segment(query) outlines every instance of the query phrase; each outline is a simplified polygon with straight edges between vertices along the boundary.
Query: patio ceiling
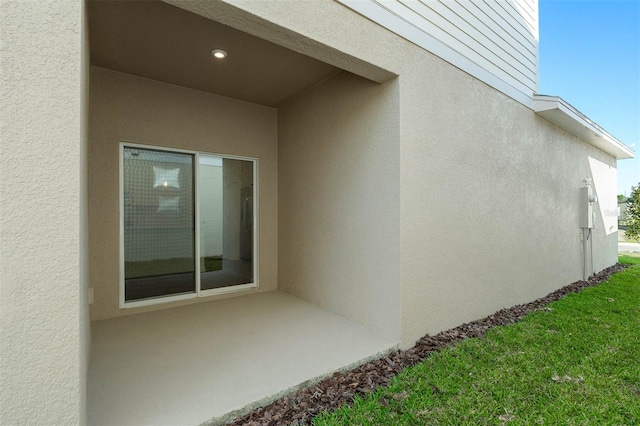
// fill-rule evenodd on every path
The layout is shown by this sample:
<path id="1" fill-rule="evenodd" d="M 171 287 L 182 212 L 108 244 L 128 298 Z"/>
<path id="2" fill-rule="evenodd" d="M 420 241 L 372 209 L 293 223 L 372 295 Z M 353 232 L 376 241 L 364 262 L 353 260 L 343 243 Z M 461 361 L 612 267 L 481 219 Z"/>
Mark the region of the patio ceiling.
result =
<path id="1" fill-rule="evenodd" d="M 330 65 L 160 1 L 88 1 L 88 9 L 91 64 L 97 66 L 177 85 L 274 107 L 278 106 L 292 96 L 339 71 L 336 67 Z M 228 52 L 228 57 L 222 60 L 213 58 L 210 51 L 217 48 Z"/>

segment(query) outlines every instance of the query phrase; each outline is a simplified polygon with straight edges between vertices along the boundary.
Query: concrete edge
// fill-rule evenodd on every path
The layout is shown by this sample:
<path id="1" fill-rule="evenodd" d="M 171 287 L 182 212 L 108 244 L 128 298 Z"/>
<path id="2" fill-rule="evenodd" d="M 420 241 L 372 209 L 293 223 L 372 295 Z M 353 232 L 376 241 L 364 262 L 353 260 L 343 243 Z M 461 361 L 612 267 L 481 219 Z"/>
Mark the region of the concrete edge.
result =
<path id="1" fill-rule="evenodd" d="M 312 386 L 337 372 L 342 373 L 356 368 L 371 361 L 381 358 L 399 349 L 399 342 L 390 347 L 374 354 L 337 369 L 327 372 L 307 380 L 267 397 L 252 402 L 237 410 L 235 410 L 221 416 L 215 417 L 200 424 L 199 426 L 219 426 L 227 424 L 237 418 L 245 415 L 257 408 L 265 406 L 283 397 L 294 393 L 301 389 Z"/>

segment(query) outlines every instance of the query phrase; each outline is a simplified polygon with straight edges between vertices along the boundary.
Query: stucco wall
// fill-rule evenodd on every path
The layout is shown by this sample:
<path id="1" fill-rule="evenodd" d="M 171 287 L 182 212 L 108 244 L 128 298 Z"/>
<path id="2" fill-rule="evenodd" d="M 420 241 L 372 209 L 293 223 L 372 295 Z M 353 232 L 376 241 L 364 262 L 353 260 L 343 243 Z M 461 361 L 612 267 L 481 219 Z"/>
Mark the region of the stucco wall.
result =
<path id="1" fill-rule="evenodd" d="M 500 308 L 528 301 L 581 278 L 583 257 L 579 216 L 579 191 L 584 179 L 591 176 L 589 156 L 614 169 L 615 159 L 538 116 L 530 109 L 498 92 L 439 58 L 387 31 L 332 0 L 260 2 L 240 0 L 218 2 L 167 0 L 174 4 L 239 28 L 247 23 L 240 18 L 245 14 L 258 23 L 250 26 L 252 33 L 318 58 L 326 58 L 333 64 L 366 76 L 362 62 L 399 75 L 401 203 L 402 346 L 409 346 L 424 333 L 433 333 L 488 314 Z M 616 258 L 616 232 L 606 235 L 602 219 L 598 218 L 594 236 L 594 269 L 601 269 L 614 263 Z"/>
<path id="2" fill-rule="evenodd" d="M 86 232 L 85 151 L 86 135 L 86 81 L 87 45 L 84 30 L 83 1 L 61 0 L 54 2 L 4 1 L 0 3 L 0 22 L 2 45 L 0 53 L 2 98 L 0 113 L 2 140 L 0 147 L 0 384 L 0 424 L 83 424 L 85 420 L 85 393 L 88 322 L 86 316 L 85 250 Z"/>
<path id="3" fill-rule="evenodd" d="M 89 209 L 88 177 L 89 154 L 88 156 L 89 128 L 90 57 L 88 22 L 86 3 L 82 2 L 83 9 L 82 14 L 83 21 L 82 30 L 82 74 L 81 97 L 81 135 L 82 141 L 80 151 L 80 162 L 78 171 L 80 176 L 80 210 L 79 219 L 80 241 L 80 269 L 80 285 L 78 289 L 80 297 L 80 324 L 81 328 L 80 357 L 80 424 L 85 424 L 88 416 L 86 407 L 88 371 L 91 352 L 91 326 L 89 308 L 89 223 L 88 213 Z"/>
<path id="4" fill-rule="evenodd" d="M 89 213 L 90 237 L 90 284 L 94 290 L 95 303 L 91 307 L 91 320 L 103 319 L 148 310 L 162 309 L 180 304 L 197 303 L 211 298 L 201 298 L 146 307 L 120 310 L 118 305 L 119 285 L 118 267 L 119 239 L 118 147 L 121 141 L 215 153 L 237 155 L 258 158 L 260 202 L 259 211 L 260 232 L 259 237 L 259 279 L 260 291 L 275 290 L 277 282 L 277 109 L 270 108 L 95 67 L 91 68 L 91 79 Z"/>
<path id="5" fill-rule="evenodd" d="M 349 73 L 343 72 L 302 94 L 279 109 L 279 265 L 278 274 L 279 288 L 355 321 L 386 337 L 400 339 L 400 273 L 399 264 L 400 234 L 398 84 L 396 80 L 380 85 Z"/>
<path id="6" fill-rule="evenodd" d="M 403 328 L 404 343 L 408 345 L 425 333 L 434 333 L 489 314 L 501 308 L 529 301 L 582 278 L 582 252 L 579 190 L 585 178 L 593 177 L 589 164 L 589 156 L 615 168 L 615 159 L 535 115 L 532 111 L 443 62 L 416 52 L 415 58 L 400 76 L 412 82 L 412 89 L 401 93 L 402 147 L 402 220 Z M 599 216 L 594 236 L 594 263 L 597 271 L 616 262 L 615 234 L 605 235 L 603 221 Z"/>

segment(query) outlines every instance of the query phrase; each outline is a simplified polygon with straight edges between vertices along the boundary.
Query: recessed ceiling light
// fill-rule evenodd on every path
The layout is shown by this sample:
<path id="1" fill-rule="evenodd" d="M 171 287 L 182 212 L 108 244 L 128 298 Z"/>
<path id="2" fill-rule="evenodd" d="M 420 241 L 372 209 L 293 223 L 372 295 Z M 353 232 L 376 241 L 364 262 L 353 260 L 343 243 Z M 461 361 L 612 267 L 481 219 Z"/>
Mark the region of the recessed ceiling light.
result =
<path id="1" fill-rule="evenodd" d="M 221 49 L 213 49 L 211 52 L 211 53 L 215 58 L 219 59 L 223 59 L 227 57 L 228 56 L 227 52 Z"/>

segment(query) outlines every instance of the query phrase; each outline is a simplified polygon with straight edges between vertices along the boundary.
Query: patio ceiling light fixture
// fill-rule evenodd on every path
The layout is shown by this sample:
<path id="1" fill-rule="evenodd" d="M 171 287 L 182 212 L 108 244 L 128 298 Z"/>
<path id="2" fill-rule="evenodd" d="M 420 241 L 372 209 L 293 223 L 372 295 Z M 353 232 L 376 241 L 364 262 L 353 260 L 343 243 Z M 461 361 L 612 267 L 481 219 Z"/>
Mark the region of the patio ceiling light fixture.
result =
<path id="1" fill-rule="evenodd" d="M 228 56 L 227 52 L 221 49 L 213 49 L 211 52 L 212 56 L 213 56 L 218 59 L 223 59 L 227 57 Z"/>

